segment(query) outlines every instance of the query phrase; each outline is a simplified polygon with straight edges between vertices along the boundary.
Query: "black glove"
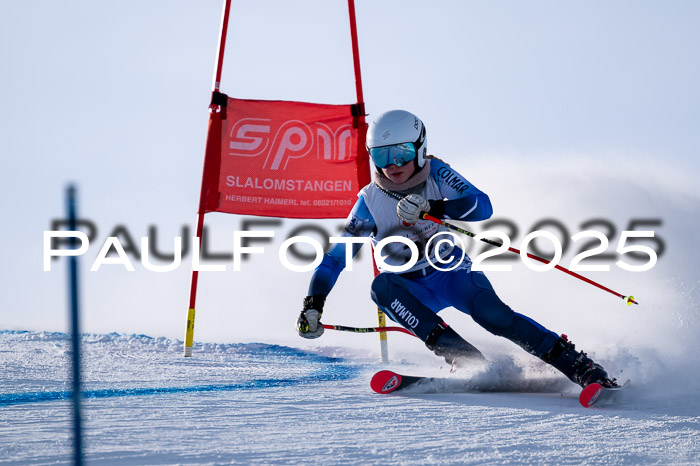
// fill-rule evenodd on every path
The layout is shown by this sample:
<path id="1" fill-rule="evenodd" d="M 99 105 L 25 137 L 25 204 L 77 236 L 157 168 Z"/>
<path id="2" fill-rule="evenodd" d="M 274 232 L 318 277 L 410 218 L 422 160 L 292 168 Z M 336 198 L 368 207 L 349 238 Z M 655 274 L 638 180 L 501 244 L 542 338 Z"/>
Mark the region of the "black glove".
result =
<path id="1" fill-rule="evenodd" d="M 438 200 L 429 200 L 430 208 L 427 213 L 432 216 L 438 219 L 443 219 L 445 215 L 445 200 L 440 199 Z"/>
<path id="2" fill-rule="evenodd" d="M 312 295 L 304 298 L 303 307 L 297 322 L 297 329 L 300 336 L 309 339 L 314 339 L 319 337 L 324 333 L 324 329 L 320 321 L 326 297 L 322 295 Z"/>

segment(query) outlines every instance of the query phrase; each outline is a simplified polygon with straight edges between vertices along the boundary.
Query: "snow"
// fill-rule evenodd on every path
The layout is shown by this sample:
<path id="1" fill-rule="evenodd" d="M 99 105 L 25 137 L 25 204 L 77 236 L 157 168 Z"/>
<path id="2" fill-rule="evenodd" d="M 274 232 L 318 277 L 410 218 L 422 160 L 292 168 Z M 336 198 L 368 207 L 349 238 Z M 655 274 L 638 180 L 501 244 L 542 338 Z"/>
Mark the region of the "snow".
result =
<path id="1" fill-rule="evenodd" d="M 542 463 L 691 464 L 700 461 L 700 399 L 694 374 L 685 385 L 634 383 L 616 403 L 588 409 L 579 406 L 576 387 L 560 377 L 550 393 L 465 393 L 378 395 L 370 391 L 369 380 L 374 372 L 387 367 L 400 372 L 450 375 L 446 368 L 435 367 L 418 357 L 383 365 L 372 355 L 351 348 L 335 347 L 298 348 L 260 343 L 195 343 L 193 358 L 183 358 L 181 340 L 112 333 L 83 335 L 83 402 L 85 459 L 91 464 L 304 464 L 483 464 Z M 0 337 L 2 376 L 0 386 L 0 462 L 4 464 L 64 464 L 72 462 L 69 387 L 69 339 L 65 333 L 2 331 Z M 515 384 L 556 375 L 539 362 L 512 355 L 499 355 L 488 368 L 464 372 L 459 377 L 485 378 L 510 376 Z"/>

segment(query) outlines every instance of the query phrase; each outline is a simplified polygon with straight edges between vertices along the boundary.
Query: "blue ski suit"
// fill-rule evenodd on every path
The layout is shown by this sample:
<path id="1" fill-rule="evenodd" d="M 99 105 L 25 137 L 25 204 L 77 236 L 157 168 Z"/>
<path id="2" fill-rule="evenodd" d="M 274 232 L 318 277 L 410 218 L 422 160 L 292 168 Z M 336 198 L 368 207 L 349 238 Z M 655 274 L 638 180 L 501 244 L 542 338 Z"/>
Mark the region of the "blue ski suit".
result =
<path id="1" fill-rule="evenodd" d="M 432 263 L 440 265 L 436 260 L 457 261 L 464 254 L 458 247 L 442 244 L 431 248 L 428 239 L 443 233 L 446 228 L 424 219 L 412 225 L 404 224 L 396 214 L 397 201 L 408 193 L 386 191 L 373 182 L 362 189 L 354 206 L 346 221 L 345 229 L 341 236 L 369 237 L 374 245 L 388 236 L 403 236 L 414 242 L 421 254 L 415 265 L 406 271 L 397 273 L 382 271 L 374 280 L 371 287 L 371 299 L 393 320 L 411 331 L 425 342 L 438 325 L 445 325 L 437 312 L 451 306 L 468 315 L 478 324 L 493 334 L 507 338 L 535 356 L 542 357 L 553 348 L 559 336 L 531 319 L 514 311 L 499 299 L 491 284 L 483 272 L 471 270 L 471 261 L 466 254 L 457 267 L 449 271 L 438 270 L 426 259 L 426 255 L 434 257 Z M 488 196 L 473 185 L 450 166 L 436 158 L 427 159 L 430 171 L 427 181 L 411 190 L 430 200 L 444 200 L 444 218 L 465 221 L 487 220 L 492 214 L 492 207 Z M 346 266 L 346 244 L 338 243 L 331 248 L 313 274 L 307 294 L 328 296 L 340 273 Z M 410 249 L 401 243 L 392 243 L 381 250 L 383 254 L 388 249 L 387 263 L 392 261 L 397 265 L 405 265 L 410 255 Z M 362 245 L 353 244 L 353 257 Z"/>

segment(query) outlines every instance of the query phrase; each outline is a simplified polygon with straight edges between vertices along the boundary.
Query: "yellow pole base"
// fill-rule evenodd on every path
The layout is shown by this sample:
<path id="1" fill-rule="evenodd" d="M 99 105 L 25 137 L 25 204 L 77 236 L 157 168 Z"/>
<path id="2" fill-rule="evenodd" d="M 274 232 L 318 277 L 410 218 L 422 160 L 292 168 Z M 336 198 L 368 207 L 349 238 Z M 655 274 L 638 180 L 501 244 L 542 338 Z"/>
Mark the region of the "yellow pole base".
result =
<path id="1" fill-rule="evenodd" d="M 387 332 L 379 332 L 380 345 L 381 359 L 382 364 L 388 364 L 389 360 L 388 351 L 388 345 Z M 378 321 L 379 327 L 386 327 L 386 318 L 384 312 L 377 306 Z"/>
<path id="2" fill-rule="evenodd" d="M 191 307 L 188 311 L 184 350 L 184 357 L 191 357 L 192 353 L 193 337 L 194 329 L 195 309 Z"/>

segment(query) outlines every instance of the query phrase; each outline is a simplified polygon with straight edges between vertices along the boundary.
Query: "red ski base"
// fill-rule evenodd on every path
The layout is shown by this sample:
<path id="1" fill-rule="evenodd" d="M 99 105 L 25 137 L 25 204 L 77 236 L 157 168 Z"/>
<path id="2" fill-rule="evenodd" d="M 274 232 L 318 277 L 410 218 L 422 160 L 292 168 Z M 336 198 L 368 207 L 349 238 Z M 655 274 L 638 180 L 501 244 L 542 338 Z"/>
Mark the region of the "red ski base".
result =
<path id="1" fill-rule="evenodd" d="M 402 379 L 401 375 L 388 370 L 384 370 L 376 373 L 372 378 L 370 382 L 370 385 L 373 391 L 382 394 L 386 394 L 390 393 L 401 386 Z"/>
<path id="2" fill-rule="evenodd" d="M 592 383 L 584 388 L 579 396 L 579 400 L 581 405 L 587 408 L 593 406 L 600 396 L 604 389 L 604 387 L 597 383 Z"/>
<path id="3" fill-rule="evenodd" d="M 597 383 L 590 384 L 583 389 L 579 397 L 580 404 L 587 408 L 592 407 L 596 402 L 600 402 L 602 400 L 606 400 L 607 402 L 614 401 L 618 398 L 619 393 L 630 384 L 630 380 L 627 380 L 624 384 L 611 387 L 604 387 Z"/>

